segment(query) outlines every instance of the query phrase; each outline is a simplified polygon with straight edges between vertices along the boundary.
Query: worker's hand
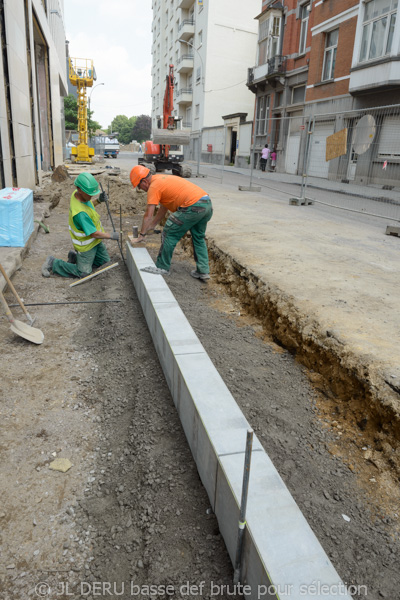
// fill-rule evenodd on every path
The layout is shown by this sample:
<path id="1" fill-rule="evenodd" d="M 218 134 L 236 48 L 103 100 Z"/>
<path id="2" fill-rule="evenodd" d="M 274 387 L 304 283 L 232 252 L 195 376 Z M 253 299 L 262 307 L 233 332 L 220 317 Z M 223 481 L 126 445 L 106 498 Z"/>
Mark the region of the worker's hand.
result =
<path id="1" fill-rule="evenodd" d="M 99 203 L 106 202 L 108 199 L 108 197 L 105 191 L 102 191 L 99 196 L 98 201 Z"/>
<path id="2" fill-rule="evenodd" d="M 120 239 L 120 235 L 119 232 L 115 231 L 110 234 L 110 239 L 115 240 L 119 241 L 118 240 Z"/>
<path id="3" fill-rule="evenodd" d="M 145 236 L 143 236 L 139 234 L 138 238 L 132 238 L 132 242 L 136 244 L 137 243 L 145 242 Z"/>

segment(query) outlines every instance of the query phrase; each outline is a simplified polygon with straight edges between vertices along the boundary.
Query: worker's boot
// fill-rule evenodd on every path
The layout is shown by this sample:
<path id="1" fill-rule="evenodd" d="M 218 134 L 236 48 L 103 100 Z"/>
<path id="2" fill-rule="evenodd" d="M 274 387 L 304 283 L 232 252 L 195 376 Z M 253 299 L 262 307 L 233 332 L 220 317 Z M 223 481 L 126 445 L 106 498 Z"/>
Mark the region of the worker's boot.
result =
<path id="1" fill-rule="evenodd" d="M 70 250 L 68 253 L 68 263 L 75 264 L 77 263 L 77 252 L 73 250 Z"/>
<path id="2" fill-rule="evenodd" d="M 42 275 L 45 277 L 50 277 L 52 273 L 52 266 L 54 261 L 54 257 L 52 256 L 48 256 L 45 262 L 42 266 Z"/>
<path id="3" fill-rule="evenodd" d="M 210 274 L 208 273 L 201 273 L 196 270 L 192 271 L 191 272 L 191 276 L 197 279 L 199 279 L 203 281 L 210 279 Z"/>

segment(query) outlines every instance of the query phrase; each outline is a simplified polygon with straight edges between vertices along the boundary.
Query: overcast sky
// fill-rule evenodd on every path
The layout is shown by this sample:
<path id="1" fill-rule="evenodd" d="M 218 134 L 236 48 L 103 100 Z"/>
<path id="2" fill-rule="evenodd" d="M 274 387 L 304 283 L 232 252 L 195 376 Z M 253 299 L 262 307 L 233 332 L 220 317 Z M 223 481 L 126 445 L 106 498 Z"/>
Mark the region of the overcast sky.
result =
<path id="1" fill-rule="evenodd" d="M 66 31 L 66 39 L 70 42 L 69 47 L 70 57 L 93 59 L 97 77 L 96 84 L 105 83 L 94 90 L 91 97 L 91 108 L 94 112 L 93 118 L 105 129 L 116 115 L 123 114 L 129 117 L 144 114 L 151 115 L 151 32 L 152 12 L 150 0 L 99 0 L 95 1 L 65 0 L 64 4 Z"/>

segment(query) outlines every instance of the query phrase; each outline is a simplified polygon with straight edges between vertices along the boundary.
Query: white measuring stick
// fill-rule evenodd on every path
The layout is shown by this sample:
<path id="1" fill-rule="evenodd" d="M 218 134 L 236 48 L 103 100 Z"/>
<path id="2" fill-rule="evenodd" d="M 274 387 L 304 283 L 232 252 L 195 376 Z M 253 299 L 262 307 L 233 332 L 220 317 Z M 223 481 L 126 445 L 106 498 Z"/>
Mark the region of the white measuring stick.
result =
<path id="1" fill-rule="evenodd" d="M 100 270 L 85 277 L 71 284 L 70 283 L 70 287 L 73 287 L 86 282 L 87 281 L 108 270 L 118 266 L 119 263 L 117 262 Z"/>

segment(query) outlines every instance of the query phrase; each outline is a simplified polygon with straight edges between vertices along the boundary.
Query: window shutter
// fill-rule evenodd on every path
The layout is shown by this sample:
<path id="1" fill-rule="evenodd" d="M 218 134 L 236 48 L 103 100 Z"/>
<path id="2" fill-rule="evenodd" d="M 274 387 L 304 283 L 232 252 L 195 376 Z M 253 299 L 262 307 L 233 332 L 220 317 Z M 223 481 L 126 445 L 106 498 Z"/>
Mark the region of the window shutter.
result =
<path id="1" fill-rule="evenodd" d="M 380 135 L 378 154 L 381 156 L 385 156 L 400 157 L 400 117 L 387 117 L 383 122 Z"/>

